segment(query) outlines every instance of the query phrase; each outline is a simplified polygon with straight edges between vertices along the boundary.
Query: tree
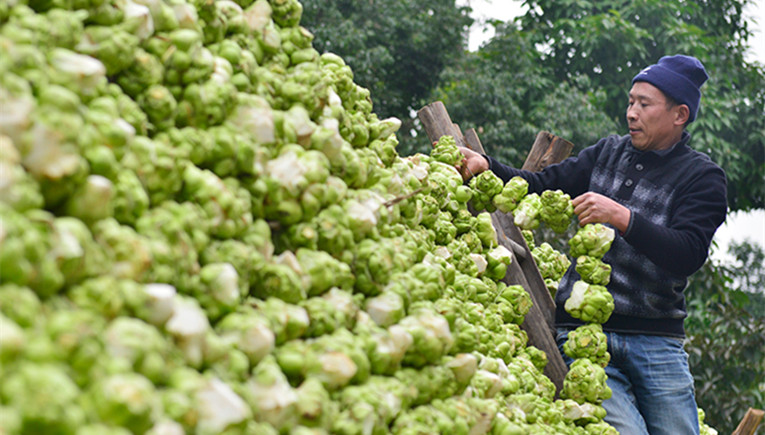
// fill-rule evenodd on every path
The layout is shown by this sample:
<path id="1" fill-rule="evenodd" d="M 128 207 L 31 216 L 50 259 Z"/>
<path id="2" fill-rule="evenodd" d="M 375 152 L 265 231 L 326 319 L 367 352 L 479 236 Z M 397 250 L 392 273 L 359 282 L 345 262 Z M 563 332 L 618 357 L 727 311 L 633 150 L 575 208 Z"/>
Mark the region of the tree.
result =
<path id="1" fill-rule="evenodd" d="M 626 131 L 624 110 L 631 79 L 642 66 L 654 63 L 665 54 L 683 53 L 696 56 L 706 65 L 711 77 L 704 89 L 699 119 L 688 127 L 694 136 L 692 146 L 707 153 L 727 171 L 729 203 L 731 210 L 746 210 L 765 207 L 765 183 L 762 178 L 765 165 L 765 73 L 762 65 L 746 63 L 744 57 L 751 32 L 743 14 L 744 7 L 751 2 L 747 0 L 702 0 L 698 1 L 660 0 L 618 1 L 612 0 L 525 0 L 529 12 L 519 20 L 521 28 L 537 46 L 545 47 L 539 59 L 552 71 L 557 81 L 569 81 L 587 92 L 591 89 L 600 89 L 606 93 L 601 109 Z M 587 76 L 589 81 L 578 80 L 581 75 Z"/>
<path id="2" fill-rule="evenodd" d="M 464 128 L 476 128 L 487 152 L 501 160 L 519 167 L 523 162 L 538 132 L 545 129 L 576 144 L 575 152 L 615 129 L 616 125 L 597 107 L 604 96 L 600 91 L 581 91 L 587 84 L 569 81 L 558 81 L 544 65 L 541 55 L 530 38 L 510 23 L 498 26 L 496 36 L 476 53 L 463 57 L 461 61 L 445 69 L 441 77 L 441 84 L 430 99 L 443 101 L 449 110 L 450 116 Z M 587 77 L 580 76 L 581 81 L 588 81 Z"/>
<path id="3" fill-rule="evenodd" d="M 440 71 L 450 62 L 465 52 L 467 31 L 472 22 L 469 8 L 457 6 L 455 0 L 375 0 L 365 1 L 343 0 L 303 0 L 304 11 L 301 23 L 315 35 L 314 46 L 319 52 L 333 52 L 341 56 L 353 69 L 356 83 L 369 89 L 374 103 L 374 111 L 381 117 L 395 116 L 402 120 L 403 126 L 399 135 L 402 150 L 412 141 L 410 132 L 414 127 L 414 120 L 411 113 L 422 107 L 422 101 L 437 84 Z"/>
<path id="4" fill-rule="evenodd" d="M 686 293 L 689 316 L 685 323 L 688 340 L 686 345 L 691 371 L 694 377 L 697 402 L 706 412 L 706 422 L 722 433 L 731 433 L 749 407 L 765 408 L 765 295 L 762 289 L 765 282 L 765 250 L 754 244 L 746 242 L 730 246 L 729 252 L 736 259 L 734 263 L 710 259 L 700 271 L 691 277 Z"/>
<path id="5" fill-rule="evenodd" d="M 424 140 L 412 113 L 435 99 L 447 100 L 451 116 L 464 128 L 477 127 L 488 152 L 518 165 L 539 130 L 547 130 L 573 141 L 579 150 L 604 134 L 626 132 L 624 112 L 630 81 L 640 67 L 656 62 L 662 55 L 674 53 L 692 54 L 704 62 L 712 76 L 704 88 L 700 117 L 688 127 L 693 136 L 692 146 L 712 156 L 727 172 L 730 210 L 748 210 L 765 206 L 765 71 L 761 65 L 743 61 L 751 31 L 742 11 L 752 0 L 635 0 L 524 0 L 528 12 L 514 23 L 498 24 L 497 37 L 475 54 L 466 53 L 466 33 L 471 21 L 468 7 L 457 7 L 455 0 L 376 0 L 357 2 L 349 0 L 304 0 L 303 24 L 314 33 L 317 50 L 338 52 L 352 67 L 358 83 L 370 89 L 376 113 L 402 119 L 399 153 L 404 155 L 427 150 L 428 140 Z"/>

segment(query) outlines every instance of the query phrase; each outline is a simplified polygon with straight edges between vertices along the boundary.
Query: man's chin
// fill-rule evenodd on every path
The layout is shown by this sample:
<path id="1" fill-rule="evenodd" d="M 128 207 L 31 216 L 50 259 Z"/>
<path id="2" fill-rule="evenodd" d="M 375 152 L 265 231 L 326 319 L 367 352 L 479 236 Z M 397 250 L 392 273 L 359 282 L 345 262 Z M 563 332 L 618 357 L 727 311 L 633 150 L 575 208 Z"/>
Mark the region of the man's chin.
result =
<path id="1" fill-rule="evenodd" d="M 639 150 L 644 150 L 646 146 L 645 142 L 640 140 L 636 140 L 633 136 L 632 143 L 633 147 Z"/>

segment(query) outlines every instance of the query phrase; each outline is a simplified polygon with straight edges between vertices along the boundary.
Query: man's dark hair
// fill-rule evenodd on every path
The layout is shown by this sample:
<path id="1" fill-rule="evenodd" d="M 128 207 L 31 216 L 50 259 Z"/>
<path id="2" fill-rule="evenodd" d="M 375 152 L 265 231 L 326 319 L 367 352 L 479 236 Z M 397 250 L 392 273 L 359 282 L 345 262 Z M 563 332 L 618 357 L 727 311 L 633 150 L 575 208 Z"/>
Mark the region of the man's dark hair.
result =
<path id="1" fill-rule="evenodd" d="M 667 111 L 671 110 L 673 108 L 678 105 L 682 104 L 662 90 L 659 91 L 665 96 L 666 102 L 665 106 Z M 690 116 L 689 118 L 683 126 L 684 128 L 687 127 L 690 122 Z"/>

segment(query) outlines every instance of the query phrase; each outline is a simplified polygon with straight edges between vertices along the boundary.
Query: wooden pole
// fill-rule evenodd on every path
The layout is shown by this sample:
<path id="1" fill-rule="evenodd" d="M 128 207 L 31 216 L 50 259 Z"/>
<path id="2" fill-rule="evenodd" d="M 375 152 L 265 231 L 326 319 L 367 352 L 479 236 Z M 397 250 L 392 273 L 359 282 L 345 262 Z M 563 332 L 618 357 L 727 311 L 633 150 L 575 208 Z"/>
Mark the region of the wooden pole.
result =
<path id="1" fill-rule="evenodd" d="M 765 415 L 765 411 L 757 409 L 749 408 L 743 419 L 735 430 L 732 435 L 754 435 L 763 418 Z"/>
<path id="2" fill-rule="evenodd" d="M 568 157 L 573 149 L 573 143 L 545 131 L 541 131 L 537 136 L 524 164 L 521 169 L 536 172 L 540 171 L 551 164 L 557 163 Z"/>
<path id="3" fill-rule="evenodd" d="M 458 146 L 465 147 L 466 145 L 464 137 L 457 126 L 453 124 L 443 103 L 439 101 L 429 104 L 418 111 L 418 116 L 424 127 L 431 143 L 437 141 L 441 136 L 450 135 L 454 137 Z"/>

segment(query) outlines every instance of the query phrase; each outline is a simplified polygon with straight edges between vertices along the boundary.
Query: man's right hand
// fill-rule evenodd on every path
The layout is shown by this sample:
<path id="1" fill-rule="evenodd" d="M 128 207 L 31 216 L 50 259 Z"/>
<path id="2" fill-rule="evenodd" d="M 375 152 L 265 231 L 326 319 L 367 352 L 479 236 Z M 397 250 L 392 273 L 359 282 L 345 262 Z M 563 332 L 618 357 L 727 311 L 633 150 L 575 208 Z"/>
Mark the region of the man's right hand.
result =
<path id="1" fill-rule="evenodd" d="M 489 169 L 489 161 L 482 155 L 465 147 L 459 147 L 459 151 L 463 154 L 464 157 L 460 166 L 456 167 L 461 174 L 464 181 L 468 180 L 474 176 Z"/>

